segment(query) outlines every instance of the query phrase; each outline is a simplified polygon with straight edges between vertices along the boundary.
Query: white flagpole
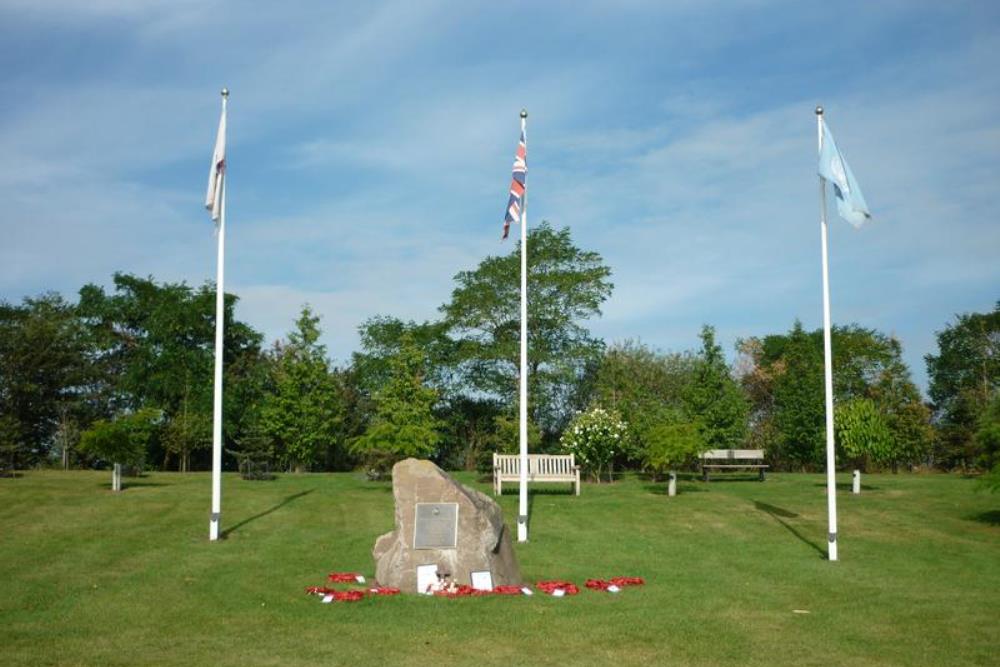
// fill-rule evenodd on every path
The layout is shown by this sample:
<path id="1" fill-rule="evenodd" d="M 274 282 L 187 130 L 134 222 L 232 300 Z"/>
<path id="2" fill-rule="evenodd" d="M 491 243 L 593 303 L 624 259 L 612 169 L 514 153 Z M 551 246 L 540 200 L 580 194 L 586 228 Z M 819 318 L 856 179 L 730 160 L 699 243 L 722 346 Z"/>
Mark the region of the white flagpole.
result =
<path id="1" fill-rule="evenodd" d="M 828 511 L 828 557 L 830 561 L 838 561 L 837 542 L 837 520 L 835 466 L 834 413 L 833 395 L 832 368 L 831 323 L 828 266 L 826 195 L 825 178 L 819 175 L 821 217 L 820 215 L 821 231 L 823 298 L 824 338 L 825 401 L 826 425 L 826 455 Z M 823 110 L 821 106 L 816 107 L 819 152 L 823 147 Z"/>
<path id="2" fill-rule="evenodd" d="M 527 418 L 528 414 L 527 365 L 527 223 L 526 213 L 527 191 L 526 187 L 527 171 L 525 171 L 525 191 L 522 199 L 520 227 L 521 235 L 521 277 L 520 300 L 520 352 L 519 395 L 519 429 L 520 463 L 518 531 L 518 542 L 526 542 L 528 538 L 527 526 L 528 504 L 527 484 L 528 478 L 528 431 Z M 525 149 L 527 144 L 525 132 L 527 113 L 523 108 L 520 113 L 522 133 L 525 137 Z"/>
<path id="3" fill-rule="evenodd" d="M 216 318 L 214 374 L 213 441 L 212 467 L 212 494 L 210 524 L 210 541 L 217 541 L 220 536 L 221 501 L 222 423 L 223 359 L 224 321 L 224 263 L 226 207 L 226 169 L 221 174 L 220 213 L 218 226 Z M 227 113 L 228 89 L 221 90 L 223 115 Z"/>

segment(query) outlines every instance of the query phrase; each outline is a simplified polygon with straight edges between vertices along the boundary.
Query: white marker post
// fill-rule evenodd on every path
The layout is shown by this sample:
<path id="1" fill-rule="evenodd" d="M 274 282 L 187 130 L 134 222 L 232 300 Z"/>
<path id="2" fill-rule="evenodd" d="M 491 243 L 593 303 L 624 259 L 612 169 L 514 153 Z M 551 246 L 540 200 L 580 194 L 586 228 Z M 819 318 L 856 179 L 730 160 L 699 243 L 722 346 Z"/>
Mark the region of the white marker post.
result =
<path id="1" fill-rule="evenodd" d="M 212 463 L 212 493 L 210 523 L 210 541 L 217 541 L 220 536 L 221 502 L 222 427 L 223 393 L 223 352 L 225 307 L 224 298 L 224 270 L 226 203 L 226 166 L 223 158 L 223 167 L 219 176 L 220 197 L 219 216 L 217 231 L 218 239 L 217 259 L 215 355 L 214 364 L 213 444 Z M 221 90 L 222 102 L 222 131 L 224 134 L 229 92 L 227 88 Z M 224 151 L 225 137 L 223 133 L 222 142 Z"/>
<path id="2" fill-rule="evenodd" d="M 828 509 L 828 557 L 830 561 L 838 561 L 837 542 L 837 525 L 834 434 L 834 416 L 832 370 L 831 324 L 828 267 L 826 199 L 826 186 L 824 177 L 819 175 L 820 203 L 821 213 L 820 217 L 821 235 L 824 332 L 825 407 L 826 417 L 826 453 Z M 819 152 L 823 147 L 823 110 L 821 106 L 816 106 Z"/>
<path id="3" fill-rule="evenodd" d="M 526 183 L 528 173 L 525 170 L 525 189 L 522 202 L 520 227 L 521 237 L 521 277 L 520 300 L 520 362 L 519 385 L 519 442 L 520 462 L 518 532 L 518 542 L 526 542 L 528 538 L 528 495 L 527 491 L 528 475 L 528 431 L 527 418 L 528 414 L 527 363 L 527 322 L 528 318 L 527 301 L 527 223 L 526 213 L 527 193 Z M 524 135 L 526 148 L 526 110 L 522 109 L 520 113 L 522 134 Z"/>

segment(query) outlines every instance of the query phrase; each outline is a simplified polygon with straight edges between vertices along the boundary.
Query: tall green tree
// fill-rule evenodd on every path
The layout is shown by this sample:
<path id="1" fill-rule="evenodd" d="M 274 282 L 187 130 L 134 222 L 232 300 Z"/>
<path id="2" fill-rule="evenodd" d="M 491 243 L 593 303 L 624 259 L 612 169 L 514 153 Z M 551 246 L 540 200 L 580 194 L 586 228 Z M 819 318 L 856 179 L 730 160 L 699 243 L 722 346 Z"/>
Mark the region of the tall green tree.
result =
<path id="1" fill-rule="evenodd" d="M 528 351 L 530 407 L 534 420 L 547 430 L 556 431 L 568 420 L 573 391 L 588 364 L 599 359 L 603 344 L 584 327 L 585 320 L 600 315 L 600 307 L 612 292 L 611 271 L 597 252 L 582 250 L 574 245 L 568 227 L 558 230 L 543 222 L 528 233 Z M 459 364 L 467 382 L 477 391 L 510 403 L 516 399 L 518 386 L 520 313 L 519 306 L 520 276 L 520 245 L 507 255 L 486 257 L 475 270 L 461 272 L 455 276 L 456 285 L 450 301 L 441 307 L 451 334 L 459 343 Z"/>
<path id="2" fill-rule="evenodd" d="M 97 285 L 85 285 L 80 292 L 79 312 L 96 347 L 92 361 L 104 383 L 96 391 L 107 415 L 152 406 L 163 410 L 168 423 L 184 410 L 188 415 L 212 415 L 215 320 L 215 286 L 209 282 L 196 289 L 182 283 L 159 283 L 154 280 L 117 272 L 113 277 L 114 291 L 110 294 Z M 224 436 L 229 440 L 237 434 L 244 413 L 253 403 L 246 400 L 244 386 L 260 362 L 262 336 L 248 325 L 236 319 L 233 313 L 238 297 L 226 293 L 224 316 Z"/>
<path id="3" fill-rule="evenodd" d="M 457 363 L 457 344 L 448 335 L 449 325 L 445 322 L 407 322 L 391 316 L 377 316 L 365 320 L 358 328 L 362 351 L 354 353 L 352 365 L 357 375 L 359 384 L 364 390 L 371 394 L 378 392 L 391 376 L 393 359 L 398 356 L 405 340 L 414 345 L 423 357 L 427 375 L 425 382 L 439 391 L 442 396 L 458 392 Z"/>
<path id="4" fill-rule="evenodd" d="M 0 301 L 0 417 L 0 440 L 11 467 L 31 465 L 46 458 L 53 446 L 60 424 L 77 426 L 87 415 L 86 396 L 91 376 L 88 358 L 90 347 L 86 333 L 79 320 L 74 306 L 55 293 L 48 293 L 34 298 L 25 298 L 20 306 Z"/>
<path id="5" fill-rule="evenodd" d="M 442 425 L 432 412 L 438 397 L 437 391 L 425 385 L 426 362 L 423 354 L 410 335 L 403 335 L 399 352 L 391 359 L 389 379 L 375 396 L 376 411 L 372 422 L 365 433 L 354 441 L 352 448 L 365 462 L 368 467 L 382 473 L 386 471 L 397 461 L 407 457 L 429 458 L 434 455 L 441 437 L 439 430 Z"/>
<path id="6" fill-rule="evenodd" d="M 822 351 L 814 345 L 800 323 L 796 321 L 786 340 L 773 339 L 764 343 L 780 348 L 780 353 L 774 359 L 775 363 L 780 363 L 780 369 L 774 383 L 774 421 L 778 436 L 781 456 L 792 464 L 803 466 L 820 462 L 825 445 L 825 418 Z"/>
<path id="7" fill-rule="evenodd" d="M 747 438 L 749 406 L 741 387 L 734 378 L 726 361 L 721 348 L 716 341 L 714 328 L 705 324 L 701 330 L 702 349 L 696 363 L 693 381 L 688 387 L 687 398 L 690 413 L 701 425 L 703 440 L 708 449 L 731 449 L 741 447 Z"/>
<path id="8" fill-rule="evenodd" d="M 933 404 L 941 436 L 938 457 L 944 465 L 969 467 L 981 464 L 982 450 L 975 437 L 980 417 L 1000 389 L 1000 300 L 991 312 L 963 314 L 937 334 L 938 354 L 928 354 L 925 358 L 929 379 L 929 394 Z"/>
<path id="9" fill-rule="evenodd" d="M 343 407 L 340 401 L 341 396 L 329 366 L 325 346 L 320 343 L 319 317 L 314 314 L 309 306 L 304 306 L 293 331 L 289 333 L 287 344 L 278 343 L 273 352 L 273 390 L 266 397 L 260 411 L 260 427 L 274 442 L 276 448 L 283 461 L 291 470 L 302 471 L 319 462 L 326 448 L 344 444 L 338 443 L 339 427 L 343 419 Z"/>

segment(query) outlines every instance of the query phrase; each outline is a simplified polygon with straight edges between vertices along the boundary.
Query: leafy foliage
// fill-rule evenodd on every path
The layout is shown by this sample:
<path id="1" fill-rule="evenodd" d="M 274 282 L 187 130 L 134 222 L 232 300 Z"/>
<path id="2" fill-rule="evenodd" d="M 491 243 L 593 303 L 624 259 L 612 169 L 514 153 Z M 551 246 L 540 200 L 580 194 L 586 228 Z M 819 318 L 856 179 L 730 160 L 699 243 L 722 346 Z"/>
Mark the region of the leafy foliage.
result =
<path id="1" fill-rule="evenodd" d="M 991 312 L 959 315 L 955 321 L 937 334 L 938 354 L 925 356 L 929 379 L 929 393 L 940 425 L 941 446 L 937 456 L 947 465 L 975 466 L 983 464 L 982 458 L 983 452 L 976 438 L 980 416 L 1000 390 L 1000 301 Z"/>
<path id="2" fill-rule="evenodd" d="M 619 412 L 628 427 L 628 436 L 615 462 L 623 464 L 646 459 L 647 435 L 652 428 L 661 424 L 663 411 L 675 412 L 687 410 L 686 398 L 694 381 L 697 359 L 691 354 L 665 354 L 657 352 L 636 341 L 627 341 L 609 346 L 592 374 L 588 399 L 597 404 Z"/>
<path id="3" fill-rule="evenodd" d="M 270 471 L 274 458 L 274 441 L 264 430 L 257 428 L 250 428 L 237 441 L 237 447 L 231 453 L 236 457 L 240 474 L 243 479 L 252 481 L 269 480 L 274 479 L 275 475 Z"/>
<path id="4" fill-rule="evenodd" d="M 644 462 L 646 467 L 658 473 L 664 473 L 682 468 L 709 448 L 704 436 L 705 430 L 701 424 L 688 418 L 683 412 L 676 410 L 662 410 L 660 414 L 660 419 L 646 430 L 645 435 Z"/>
<path id="5" fill-rule="evenodd" d="M 743 387 L 751 401 L 751 443 L 769 450 L 769 458 L 798 466 L 820 464 L 825 447 L 825 415 L 823 377 L 823 331 L 806 332 L 798 321 L 787 334 L 740 340 L 739 373 Z M 832 328 L 834 396 L 837 407 L 859 398 L 873 401 L 891 435 L 891 453 L 885 462 L 912 463 L 924 459 L 932 441 L 929 414 L 902 358 L 902 348 L 897 340 L 870 329 L 851 326 Z"/>
<path id="6" fill-rule="evenodd" d="M 81 434 L 80 450 L 89 455 L 98 457 L 109 463 L 119 463 L 141 468 L 144 464 L 147 446 L 157 429 L 163 414 L 158 410 L 147 407 L 134 412 L 120 415 L 112 420 L 98 420 L 87 430 Z"/>
<path id="7" fill-rule="evenodd" d="M 427 458 L 434 454 L 440 439 L 440 423 L 432 411 L 438 396 L 437 391 L 424 385 L 425 359 L 410 335 L 404 335 L 399 352 L 391 358 L 389 379 L 375 397 L 376 411 L 372 423 L 364 434 L 356 439 L 352 445 L 352 450 L 362 457 L 368 467 L 379 473 L 384 473 L 395 462 L 407 457 Z"/>
<path id="8" fill-rule="evenodd" d="M 978 421 L 978 426 L 975 436 L 975 440 L 980 452 L 979 464 L 985 469 L 996 468 L 1000 463 L 1000 393 L 998 393 L 981 414 Z"/>
<path id="9" fill-rule="evenodd" d="M 338 388 L 330 372 L 324 346 L 318 342 L 320 336 L 319 317 L 314 315 L 309 307 L 304 306 L 296 323 L 296 329 L 289 334 L 287 344 L 276 345 L 273 355 L 273 390 L 266 396 L 260 411 L 260 429 L 273 440 L 284 463 L 292 469 L 302 470 L 316 463 L 324 447 L 333 446 L 337 440 L 343 416 Z"/>
<path id="10" fill-rule="evenodd" d="M 212 418 L 210 414 L 195 412 L 183 409 L 168 420 L 165 425 L 162 439 L 166 451 L 177 456 L 179 460 L 179 469 L 183 472 L 190 470 L 190 457 L 192 452 L 207 448 L 211 445 L 212 435 Z"/>
<path id="11" fill-rule="evenodd" d="M 114 292 L 108 295 L 102 287 L 90 284 L 81 288 L 78 313 L 91 341 L 89 357 L 98 379 L 91 388 L 91 394 L 109 415 L 151 405 L 162 410 L 169 422 L 183 412 L 193 415 L 211 415 L 212 409 L 216 290 L 212 282 L 195 289 L 183 283 L 158 283 L 152 279 L 117 272 L 113 278 Z M 262 336 L 248 325 L 237 320 L 233 313 L 238 298 L 226 293 L 224 307 L 225 320 L 223 350 L 225 375 L 224 434 L 233 437 L 244 420 L 245 412 L 259 402 L 259 392 L 248 391 L 261 362 L 260 347 Z M 187 456 L 200 448 L 177 447 L 176 436 L 172 441 L 183 466 Z M 165 459 L 173 452 L 160 450 Z M 174 431 L 175 437 L 181 427 L 179 422 Z"/>
<path id="12" fill-rule="evenodd" d="M 865 460 L 880 462 L 891 460 L 893 453 L 893 438 L 885 419 L 871 399 L 857 398 L 838 405 L 835 410 L 835 424 L 836 442 L 846 456 L 858 462 L 863 469 Z"/>
<path id="13" fill-rule="evenodd" d="M 529 392 L 532 416 L 543 429 L 557 431 L 565 421 L 575 386 L 588 364 L 599 358 L 603 343 L 592 337 L 580 322 L 600 314 L 600 307 L 614 288 L 609 279 L 611 272 L 597 252 L 579 250 L 572 242 L 568 227 L 557 231 L 544 222 L 528 233 L 528 338 Z M 462 271 L 454 277 L 457 285 L 449 302 L 441 307 L 450 332 L 459 341 L 458 360 L 466 380 L 475 390 L 511 403 L 517 395 L 519 359 L 520 301 L 520 246 L 508 255 L 486 257 L 474 271 Z"/>
<path id="14" fill-rule="evenodd" d="M 616 411 L 608 411 L 598 406 L 577 415 L 570 423 L 560 441 L 565 452 L 575 454 L 576 460 L 600 483 L 602 473 L 614 457 L 616 451 L 622 447 L 627 437 L 627 426 Z"/>
<path id="15" fill-rule="evenodd" d="M 26 298 L 19 307 L 0 302 L 0 416 L 0 446 L 11 467 L 33 464 L 44 459 L 47 447 L 56 434 L 61 418 L 76 421 L 87 418 L 87 386 L 91 377 L 87 354 L 87 337 L 73 306 L 53 292 L 36 298 Z"/>
<path id="16" fill-rule="evenodd" d="M 714 327 L 704 325 L 701 332 L 702 350 L 696 364 L 694 377 L 687 393 L 689 411 L 699 423 L 702 430 L 702 437 L 707 449 L 727 449 L 740 447 L 747 438 L 749 405 L 738 383 L 733 379 L 720 347 L 715 340 Z"/>

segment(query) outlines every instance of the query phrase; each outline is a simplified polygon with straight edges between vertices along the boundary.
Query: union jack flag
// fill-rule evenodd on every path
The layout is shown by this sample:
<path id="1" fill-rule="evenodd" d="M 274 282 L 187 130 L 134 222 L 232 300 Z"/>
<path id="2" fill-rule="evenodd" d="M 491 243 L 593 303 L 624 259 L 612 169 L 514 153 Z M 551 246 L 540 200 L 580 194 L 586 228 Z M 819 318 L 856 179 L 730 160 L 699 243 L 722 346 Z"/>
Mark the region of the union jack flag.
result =
<path id="1" fill-rule="evenodd" d="M 509 232 L 511 222 L 522 224 L 522 210 L 525 191 L 526 167 L 526 146 L 524 133 L 522 129 L 512 170 L 512 180 L 510 188 L 510 194 L 505 217 L 502 239 L 507 239 Z"/>

